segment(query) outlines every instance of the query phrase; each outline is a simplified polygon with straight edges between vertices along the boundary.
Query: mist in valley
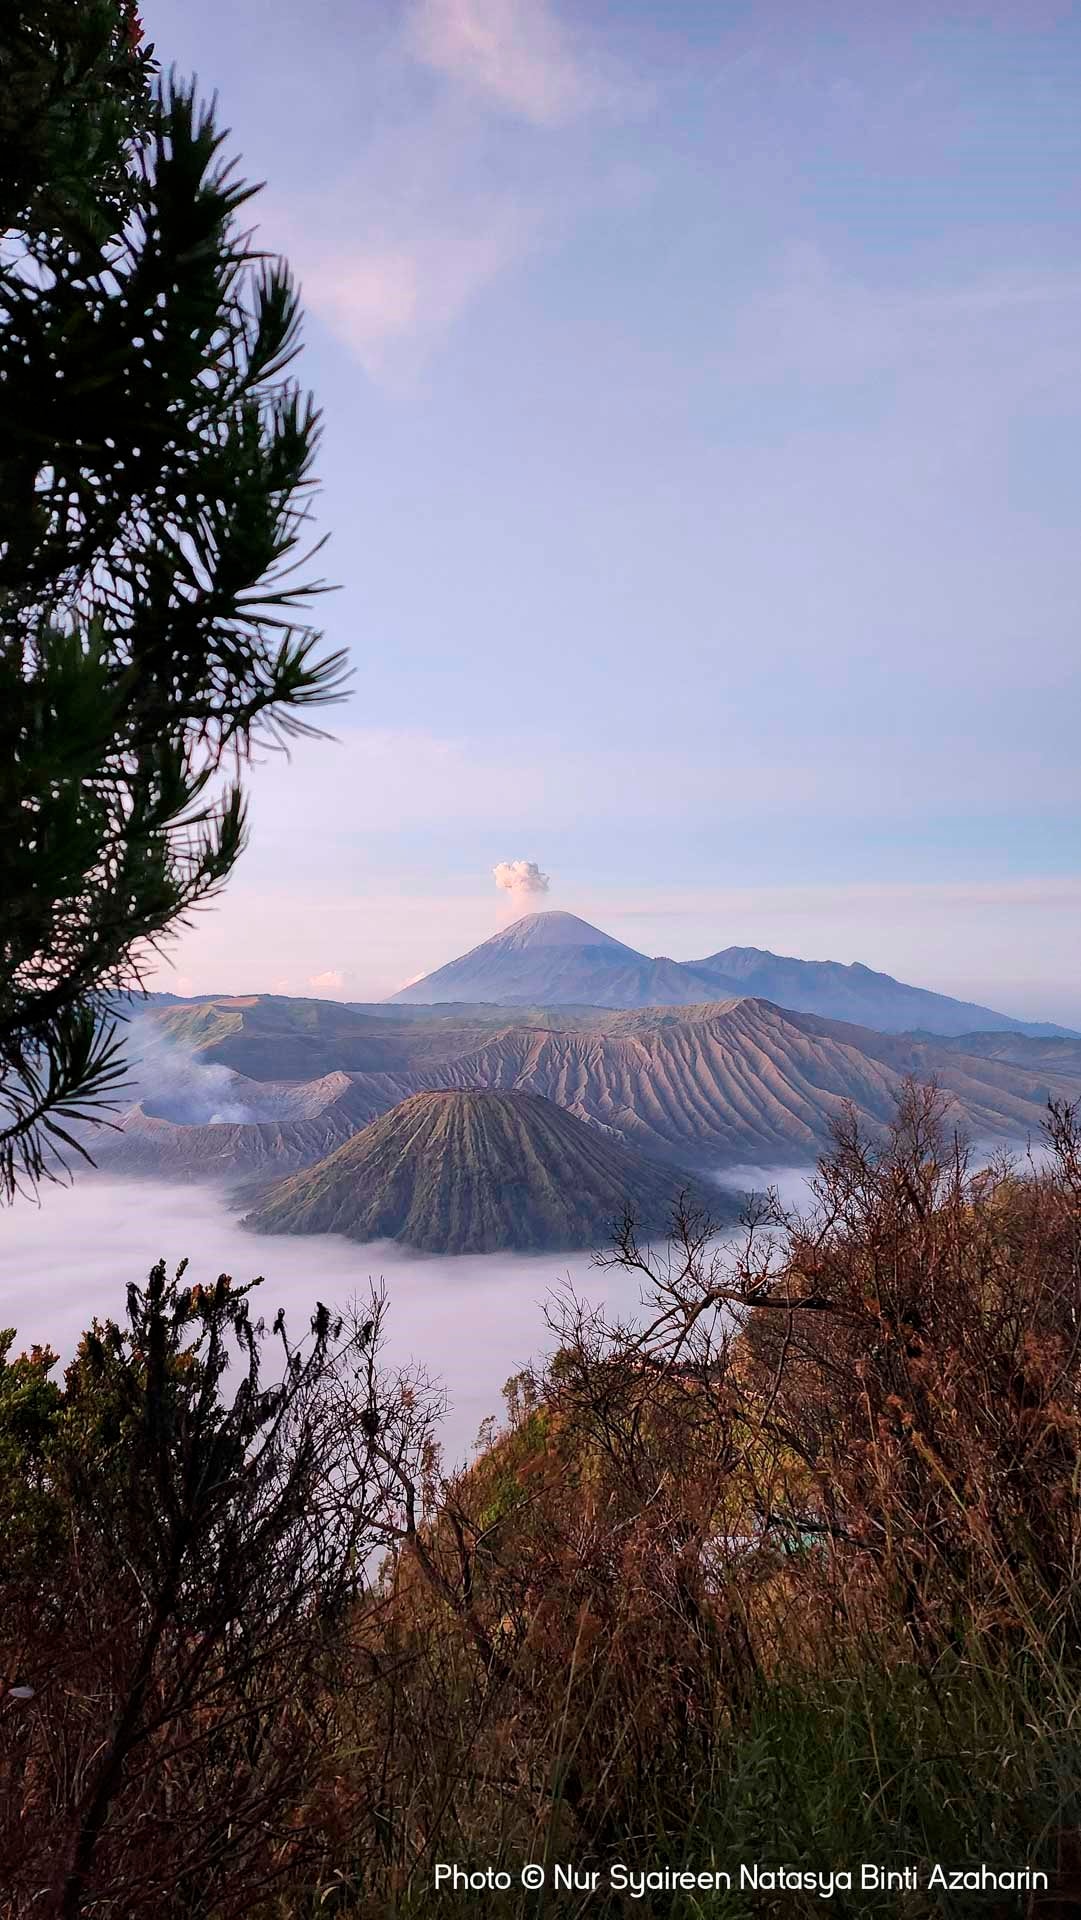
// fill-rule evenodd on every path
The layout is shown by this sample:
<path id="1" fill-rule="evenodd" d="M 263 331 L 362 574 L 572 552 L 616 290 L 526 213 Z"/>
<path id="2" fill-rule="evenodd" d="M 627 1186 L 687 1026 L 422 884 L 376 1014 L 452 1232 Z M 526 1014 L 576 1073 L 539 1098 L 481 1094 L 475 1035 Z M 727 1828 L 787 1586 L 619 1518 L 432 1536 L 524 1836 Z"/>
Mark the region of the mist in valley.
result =
<path id="1" fill-rule="evenodd" d="M 544 1317 L 544 1301 L 569 1284 L 592 1302 L 632 1311 L 638 1300 L 637 1283 L 629 1276 L 601 1272 L 582 1254 L 425 1257 L 389 1241 L 358 1245 L 338 1235 L 268 1236 L 246 1231 L 220 1188 L 83 1174 L 69 1186 L 45 1186 L 38 1203 L 19 1198 L 0 1220 L 0 1326 L 15 1327 L 17 1351 L 35 1342 L 52 1344 L 66 1361 L 95 1314 L 123 1320 L 127 1284 L 144 1280 L 151 1266 L 162 1256 L 171 1270 L 187 1256 L 191 1279 L 208 1283 L 224 1270 L 240 1281 L 263 1275 L 256 1306 L 269 1322 L 281 1307 L 295 1337 L 305 1331 L 317 1299 L 334 1308 L 366 1295 L 370 1281 L 385 1280 L 389 1297 L 388 1356 L 395 1365 L 416 1360 L 443 1381 L 450 1403 L 443 1434 L 447 1463 L 467 1456 L 484 1417 L 502 1412 L 501 1389 L 506 1379 L 553 1342 Z"/>
<path id="2" fill-rule="evenodd" d="M 389 1301 L 388 1357 L 395 1365 L 418 1361 L 443 1382 L 450 1402 L 443 1435 L 447 1462 L 468 1456 L 482 1420 L 502 1411 L 501 1390 L 506 1378 L 553 1345 L 544 1305 L 569 1288 L 590 1302 L 632 1316 L 641 1296 L 635 1276 L 597 1269 L 589 1253 L 425 1256 L 392 1242 L 355 1243 L 337 1235 L 264 1235 L 244 1229 L 225 1189 L 82 1172 L 68 1185 L 45 1185 L 37 1200 L 18 1198 L 0 1220 L 0 1326 L 15 1327 L 17 1350 L 36 1342 L 51 1344 L 66 1362 L 93 1316 L 123 1319 L 127 1284 L 142 1281 L 159 1257 L 173 1270 L 186 1256 L 191 1278 L 207 1284 L 224 1270 L 240 1281 L 263 1275 L 256 1306 L 269 1322 L 281 1307 L 295 1336 L 304 1331 L 317 1299 L 334 1309 L 366 1295 L 370 1282 L 386 1281 Z M 759 1189 L 781 1182 L 783 1197 L 794 1202 L 806 1192 L 805 1178 L 791 1169 L 743 1168 L 724 1170 L 723 1185 Z"/>
<path id="3" fill-rule="evenodd" d="M 776 1192 L 782 1205 L 787 1208 L 798 1209 L 807 1207 L 811 1202 L 809 1183 L 815 1172 L 815 1167 L 767 1166 L 740 1164 L 725 1168 L 711 1177 L 718 1186 L 737 1195 L 752 1194 L 762 1196 L 772 1190 Z"/>

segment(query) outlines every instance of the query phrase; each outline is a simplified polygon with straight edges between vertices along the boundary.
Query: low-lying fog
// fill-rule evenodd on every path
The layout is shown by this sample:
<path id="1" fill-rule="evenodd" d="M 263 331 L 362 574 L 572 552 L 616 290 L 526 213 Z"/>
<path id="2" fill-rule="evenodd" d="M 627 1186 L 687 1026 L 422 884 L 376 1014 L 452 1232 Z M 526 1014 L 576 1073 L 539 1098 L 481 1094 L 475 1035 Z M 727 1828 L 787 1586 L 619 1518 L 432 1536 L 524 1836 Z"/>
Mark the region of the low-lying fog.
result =
<path id="1" fill-rule="evenodd" d="M 268 1320 L 283 1306 L 295 1336 L 304 1331 L 316 1299 L 334 1308 L 366 1293 L 369 1280 L 386 1279 L 389 1298 L 388 1356 L 395 1362 L 420 1361 L 446 1388 L 451 1402 L 443 1432 L 447 1465 L 468 1455 L 484 1417 L 502 1413 L 501 1388 L 508 1377 L 552 1344 L 543 1303 L 570 1281 L 579 1295 L 630 1316 L 639 1302 L 638 1282 L 631 1275 L 597 1270 L 588 1255 L 503 1255 L 441 1257 L 416 1254 L 391 1242 L 358 1245 L 340 1236 L 268 1236 L 247 1232 L 219 1189 L 79 1174 L 71 1186 L 45 1186 L 38 1204 L 22 1198 L 0 1213 L 0 1326 L 15 1326 L 18 1350 L 35 1342 L 52 1344 L 65 1361 L 94 1315 L 123 1319 L 127 1283 L 142 1280 L 160 1256 L 173 1268 L 187 1255 L 191 1279 L 209 1282 L 224 1270 L 238 1279 L 264 1276 L 258 1307 Z M 739 1178 L 726 1171 L 725 1184 L 769 1185 L 770 1170 L 739 1169 Z M 785 1196 L 793 1198 L 803 1179 L 787 1171 Z"/>
<path id="2" fill-rule="evenodd" d="M 808 1208 L 812 1202 L 808 1183 L 814 1178 L 815 1167 L 770 1167 L 742 1164 L 724 1168 L 724 1172 L 713 1176 L 719 1186 L 741 1193 L 755 1192 L 761 1194 L 770 1189 L 775 1190 L 782 1205 L 791 1208 Z"/>

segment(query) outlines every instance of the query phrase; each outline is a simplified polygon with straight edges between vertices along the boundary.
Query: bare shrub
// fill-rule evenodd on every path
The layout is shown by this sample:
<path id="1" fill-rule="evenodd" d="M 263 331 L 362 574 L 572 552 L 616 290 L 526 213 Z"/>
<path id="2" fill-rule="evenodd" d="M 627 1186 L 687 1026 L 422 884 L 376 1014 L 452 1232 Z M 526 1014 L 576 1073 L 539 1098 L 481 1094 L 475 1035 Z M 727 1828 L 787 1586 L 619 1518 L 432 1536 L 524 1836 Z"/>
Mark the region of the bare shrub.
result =
<path id="1" fill-rule="evenodd" d="M 249 1313 L 250 1289 L 221 1276 L 212 1288 L 194 1287 L 156 1267 L 145 1289 L 129 1289 L 127 1326 L 94 1323 L 59 1389 L 47 1390 L 52 1355 L 4 1367 L 0 1383 L 12 1499 L 5 1529 L 8 1553 L 0 1594 L 4 1697 L 0 1717 L 0 1876 L 17 1913 L 110 1916 L 246 1913 L 323 1851 L 311 1788 L 320 1772 L 352 1609 L 370 1587 L 370 1558 L 396 1517 L 379 1452 L 423 1457 L 431 1409 L 422 1394 L 378 1371 L 383 1299 L 347 1327 L 319 1306 L 302 1345 L 291 1344 L 280 1314 L 271 1333 Z M 26 1420 L 27 1387 L 36 1392 L 37 1421 Z M 225 1391 L 230 1366 L 239 1373 L 231 1397 Z"/>

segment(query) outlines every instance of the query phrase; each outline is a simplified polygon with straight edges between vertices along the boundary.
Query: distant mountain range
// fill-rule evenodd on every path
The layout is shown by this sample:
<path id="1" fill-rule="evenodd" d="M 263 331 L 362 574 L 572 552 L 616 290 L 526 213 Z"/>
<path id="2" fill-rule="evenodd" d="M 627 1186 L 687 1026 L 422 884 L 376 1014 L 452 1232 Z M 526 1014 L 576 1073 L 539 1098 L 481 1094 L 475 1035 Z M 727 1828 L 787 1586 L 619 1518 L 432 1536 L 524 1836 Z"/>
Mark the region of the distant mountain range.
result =
<path id="1" fill-rule="evenodd" d="M 716 1178 L 727 1170 L 807 1165 L 830 1144 L 832 1125 L 848 1105 L 872 1133 L 892 1119 L 904 1080 L 935 1081 L 949 1101 L 948 1122 L 983 1145 L 1036 1138 L 1051 1098 L 1071 1102 L 1081 1096 L 1081 1037 L 909 986 L 861 966 L 787 959 L 754 949 L 728 948 L 694 964 L 649 958 L 568 913 L 531 915 L 376 1007 L 274 996 L 155 997 L 134 1007 L 137 1096 L 116 1130 L 91 1130 L 86 1143 L 103 1168 L 181 1180 L 244 1183 L 251 1227 L 276 1233 L 341 1232 L 358 1239 L 392 1238 L 440 1253 L 580 1247 L 603 1240 L 628 1204 L 646 1234 L 664 1232 L 679 1187 L 723 1223 L 737 1203 Z"/>
<path id="2" fill-rule="evenodd" d="M 1050 1097 L 1071 1101 L 1081 1095 L 1081 1041 L 995 1033 L 952 1038 L 886 1034 L 745 998 L 698 1006 L 640 1010 L 383 1008 L 381 1018 L 336 1003 L 247 997 L 157 1007 L 148 1016 L 164 1043 L 147 1050 L 139 1099 L 121 1119 L 120 1130 L 95 1129 L 86 1138 L 102 1167 L 179 1179 L 268 1180 L 310 1167 L 415 1094 L 451 1090 L 537 1094 L 621 1147 L 633 1147 L 650 1159 L 708 1174 L 748 1163 L 760 1166 L 806 1165 L 829 1143 L 831 1122 L 849 1101 L 869 1128 L 890 1120 L 904 1077 L 936 1081 L 952 1101 L 952 1122 L 980 1141 L 1022 1141 L 1038 1134 Z"/>
<path id="3" fill-rule="evenodd" d="M 987 1008 L 903 983 L 861 965 L 787 958 L 754 948 L 729 947 L 696 962 L 647 957 L 572 914 L 552 911 L 528 915 L 474 949 L 398 992 L 388 1004 L 495 1003 L 503 1005 L 588 1006 L 628 1009 L 702 1004 L 738 997 L 765 999 L 792 1010 L 890 1032 L 918 1030 L 935 1035 L 958 1036 L 975 1031 L 1053 1036 L 1071 1033 L 1054 1025 L 1021 1021 Z"/>
<path id="4" fill-rule="evenodd" d="M 318 1164 L 272 1186 L 243 1223 L 261 1232 L 304 1233 L 337 1232 L 361 1241 L 391 1238 L 421 1249 L 447 1254 L 573 1249 L 607 1242 L 629 1207 L 642 1234 L 664 1234 L 681 1190 L 720 1223 L 736 1216 L 736 1201 L 715 1188 L 708 1201 L 691 1176 L 681 1177 L 534 1093 L 467 1090 L 417 1093 L 368 1126 Z"/>

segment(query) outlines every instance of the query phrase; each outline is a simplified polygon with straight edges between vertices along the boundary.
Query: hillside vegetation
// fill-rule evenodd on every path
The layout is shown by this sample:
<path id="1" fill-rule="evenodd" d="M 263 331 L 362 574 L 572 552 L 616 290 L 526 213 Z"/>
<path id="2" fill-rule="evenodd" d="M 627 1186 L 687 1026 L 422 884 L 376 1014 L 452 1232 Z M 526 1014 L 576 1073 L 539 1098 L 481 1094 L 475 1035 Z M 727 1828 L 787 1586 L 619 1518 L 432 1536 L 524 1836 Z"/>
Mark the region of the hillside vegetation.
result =
<path id="1" fill-rule="evenodd" d="M 274 1388 L 259 1386 L 262 1332 L 232 1281 L 195 1289 L 158 1271 L 129 1300 L 130 1331 L 96 1327 L 61 1387 L 48 1354 L 0 1358 L 0 1534 L 9 1576 L 0 1593 L 15 1691 L 0 1719 L 0 1869 L 21 1913 L 76 1880 L 78 1902 L 41 1908 L 109 1920 L 311 1920 L 583 1913 L 581 1891 L 523 1892 L 522 1864 L 571 1862 L 598 1878 L 587 1909 L 611 1920 L 629 1910 L 612 1868 L 735 1870 L 732 1891 L 645 1894 L 633 1912 L 809 1920 L 824 1907 L 818 1883 L 739 1887 L 740 1861 L 817 1876 L 869 1861 L 912 1875 L 908 1885 L 835 1896 L 835 1910 L 889 1916 L 1067 1916 L 1081 1897 L 1075 1834 L 1081 1825 L 1081 1519 L 1076 1482 L 1081 1436 L 1081 1138 L 1072 1109 L 1050 1111 L 1045 1167 L 968 1169 L 934 1092 L 908 1085 L 885 1139 L 842 1115 L 808 1217 L 762 1209 L 739 1248 L 718 1244 L 689 1216 L 654 1256 L 627 1230 L 609 1257 L 644 1289 L 645 1310 L 632 1325 L 564 1307 L 552 1360 L 507 1382 L 505 1424 L 491 1423 L 471 1466 L 443 1477 L 435 1448 L 439 1401 L 423 1378 L 390 1371 L 381 1357 L 383 1299 L 339 1333 L 322 1310 Z M 435 1890 L 437 1862 L 508 1875 L 487 1892 Z M 929 1875 L 983 1863 L 1003 1878 L 989 1893 L 968 1884 L 945 1900 Z M 1046 1870 L 1055 1900 L 1030 1906 L 1013 1877 Z M 226 1401 L 226 1361 L 238 1343 L 240 1388 Z"/>

